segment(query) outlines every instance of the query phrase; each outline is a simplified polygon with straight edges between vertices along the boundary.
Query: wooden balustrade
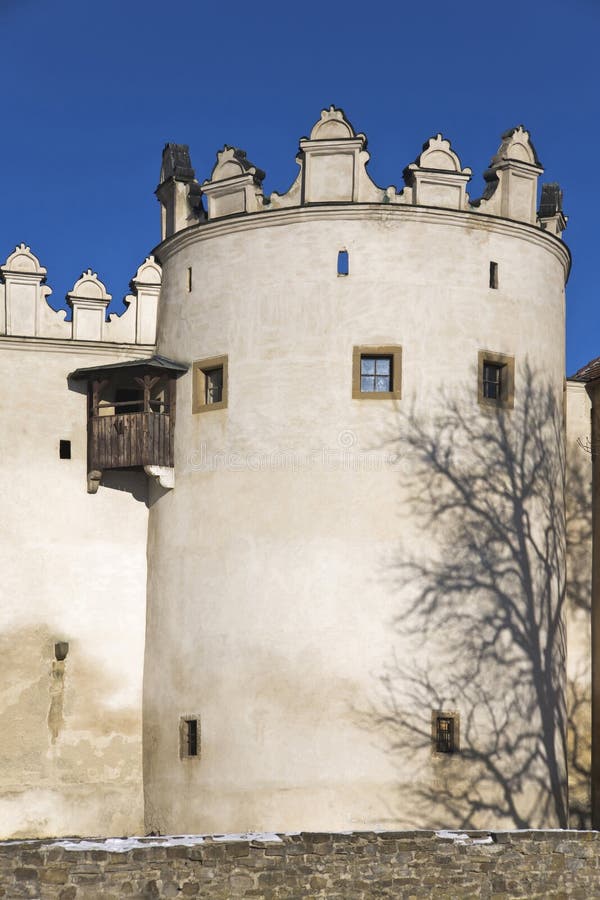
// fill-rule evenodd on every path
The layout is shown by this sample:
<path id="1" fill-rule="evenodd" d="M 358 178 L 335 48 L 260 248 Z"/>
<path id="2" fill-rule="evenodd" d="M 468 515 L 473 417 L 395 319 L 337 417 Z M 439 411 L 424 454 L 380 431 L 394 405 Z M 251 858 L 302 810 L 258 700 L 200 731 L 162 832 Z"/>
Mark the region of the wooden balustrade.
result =
<path id="1" fill-rule="evenodd" d="M 88 421 L 88 469 L 101 471 L 107 469 L 150 465 L 170 467 L 174 465 L 172 423 L 170 414 L 148 411 L 101 416 L 91 416 Z"/>

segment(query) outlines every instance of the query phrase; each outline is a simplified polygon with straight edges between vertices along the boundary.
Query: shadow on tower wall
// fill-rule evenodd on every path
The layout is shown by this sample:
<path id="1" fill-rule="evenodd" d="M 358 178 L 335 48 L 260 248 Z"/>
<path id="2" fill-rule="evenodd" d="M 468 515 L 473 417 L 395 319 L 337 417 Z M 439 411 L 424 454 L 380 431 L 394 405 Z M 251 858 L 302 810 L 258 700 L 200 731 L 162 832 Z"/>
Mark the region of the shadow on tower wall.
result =
<path id="1" fill-rule="evenodd" d="M 528 370 L 513 410 L 469 408 L 452 399 L 444 403 L 444 413 L 426 421 L 413 412 L 402 416 L 394 446 L 407 462 L 402 479 L 411 510 L 424 535 L 417 552 L 400 551 L 393 571 L 403 610 L 392 623 L 400 648 L 380 674 L 372 705 L 364 720 L 403 774 L 395 814 L 409 825 L 417 809 L 424 824 L 467 828 L 565 826 L 570 822 L 565 761 L 570 760 L 571 824 L 581 828 L 589 822 L 589 669 L 566 683 L 566 633 L 567 603 L 589 618 L 589 568 L 577 566 L 577 554 L 588 553 L 591 518 L 586 459 L 566 460 L 562 411 L 553 392 Z M 437 753 L 432 738 L 432 710 L 460 711 L 460 753 Z M 568 536 L 575 544 L 569 584 L 565 559 Z M 412 778 L 406 779 L 406 760 L 411 760 Z"/>

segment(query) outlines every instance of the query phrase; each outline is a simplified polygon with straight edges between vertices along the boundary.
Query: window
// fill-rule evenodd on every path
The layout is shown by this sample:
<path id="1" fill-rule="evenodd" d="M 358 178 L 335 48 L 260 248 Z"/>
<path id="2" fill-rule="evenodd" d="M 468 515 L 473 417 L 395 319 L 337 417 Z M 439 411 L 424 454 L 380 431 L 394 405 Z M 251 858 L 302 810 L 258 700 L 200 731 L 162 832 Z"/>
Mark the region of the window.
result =
<path id="1" fill-rule="evenodd" d="M 499 284 L 498 277 L 498 263 L 490 260 L 489 286 L 492 289 L 498 289 Z"/>
<path id="2" fill-rule="evenodd" d="M 352 395 L 353 399 L 401 399 L 401 371 L 402 351 L 400 346 L 360 346 L 353 349 L 353 366 Z"/>
<path id="3" fill-rule="evenodd" d="M 61 439 L 59 442 L 59 459 L 71 459 L 71 441 Z"/>
<path id="4" fill-rule="evenodd" d="M 338 252 L 337 271 L 338 276 L 345 276 L 349 275 L 349 255 L 347 250 L 341 250 Z"/>
<path id="5" fill-rule="evenodd" d="M 226 408 L 228 400 L 228 356 L 220 356 L 194 362 L 192 371 L 193 383 L 193 402 L 192 409 L 193 413 L 218 410 Z"/>
<path id="6" fill-rule="evenodd" d="M 198 716 L 183 716 L 180 720 L 179 736 L 180 740 L 180 758 L 198 758 L 200 755 L 200 721 Z"/>
<path id="7" fill-rule="evenodd" d="M 501 399 L 502 385 L 502 371 L 504 366 L 494 363 L 484 362 L 483 367 L 483 393 L 484 399 L 497 400 Z"/>
<path id="8" fill-rule="evenodd" d="M 478 358 L 478 398 L 480 405 L 484 406 L 509 409 L 514 407 L 514 357 L 487 351 L 479 351 Z"/>
<path id="9" fill-rule="evenodd" d="M 223 398 L 223 366 L 205 371 L 205 402 L 207 405 L 221 403 Z"/>
<path id="10" fill-rule="evenodd" d="M 432 710 L 432 749 L 435 754 L 452 754 L 459 751 L 459 714 L 454 711 Z"/>

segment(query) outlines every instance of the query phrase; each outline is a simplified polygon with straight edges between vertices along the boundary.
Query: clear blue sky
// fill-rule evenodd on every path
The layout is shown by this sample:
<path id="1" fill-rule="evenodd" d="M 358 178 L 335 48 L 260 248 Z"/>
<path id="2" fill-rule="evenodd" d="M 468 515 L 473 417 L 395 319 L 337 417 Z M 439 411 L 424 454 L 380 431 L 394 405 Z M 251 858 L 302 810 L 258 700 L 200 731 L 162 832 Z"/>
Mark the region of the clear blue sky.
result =
<path id="1" fill-rule="evenodd" d="M 600 0 L 528 0 L 440 2 L 305 0 L 301 3 L 180 0 L 171 3 L 154 0 L 0 0 L 1 141 L 0 256 L 2 262 L 20 240 L 28 243 L 47 268 L 53 304 L 58 306 L 84 268 L 93 267 L 119 303 L 138 264 L 159 240 L 159 207 L 154 195 L 164 142 L 188 143 L 199 181 L 209 176 L 216 151 L 226 142 L 246 149 L 249 158 L 267 172 L 266 191 L 286 189 L 295 176 L 297 143 L 330 102 L 343 107 L 356 128 L 369 136 L 370 174 L 379 185 L 401 184 L 403 167 L 414 159 L 426 139 L 440 130 L 475 174 L 469 188 L 472 198 L 481 194 L 483 172 L 505 129 L 522 122 L 529 129 L 549 180 L 561 182 L 569 224 L 565 237 L 574 257 L 568 289 L 567 372 L 600 354 L 600 294 L 597 277 L 599 188 L 596 159 L 600 142 L 599 90 Z"/>

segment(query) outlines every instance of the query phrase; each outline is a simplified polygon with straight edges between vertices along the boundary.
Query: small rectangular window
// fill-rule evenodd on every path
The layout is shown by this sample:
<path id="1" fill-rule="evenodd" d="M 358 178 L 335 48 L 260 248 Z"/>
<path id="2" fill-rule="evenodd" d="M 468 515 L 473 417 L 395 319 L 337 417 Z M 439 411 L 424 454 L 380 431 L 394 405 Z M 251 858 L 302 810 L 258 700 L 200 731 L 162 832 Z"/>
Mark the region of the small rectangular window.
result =
<path id="1" fill-rule="evenodd" d="M 226 408 L 228 404 L 228 356 L 221 356 L 193 362 L 192 371 L 192 409 L 193 413 L 212 411 Z"/>
<path id="2" fill-rule="evenodd" d="M 490 261 L 489 283 L 489 287 L 493 289 L 498 289 L 498 262 Z"/>
<path id="3" fill-rule="evenodd" d="M 478 399 L 480 404 L 484 406 L 511 409 L 514 405 L 514 357 L 494 352 L 479 351 L 478 358 Z"/>
<path id="4" fill-rule="evenodd" d="M 205 370 L 205 403 L 210 404 L 221 403 L 223 398 L 223 367 L 220 366 L 213 369 Z"/>
<path id="5" fill-rule="evenodd" d="M 454 722 L 452 717 L 438 716 L 436 724 L 436 752 L 450 753 L 454 752 Z"/>
<path id="6" fill-rule="evenodd" d="M 494 363 L 483 362 L 483 394 L 484 398 L 492 400 L 499 400 L 502 395 L 502 373 L 505 366 Z"/>
<path id="7" fill-rule="evenodd" d="M 192 291 L 192 267 L 188 267 L 187 272 L 187 291 L 190 292 Z"/>
<path id="8" fill-rule="evenodd" d="M 338 276 L 347 276 L 349 273 L 349 255 L 347 250 L 340 250 L 338 253 L 337 272 Z"/>
<path id="9" fill-rule="evenodd" d="M 59 459 L 71 459 L 71 441 L 61 439 L 59 442 Z"/>
<path id="10" fill-rule="evenodd" d="M 435 754 L 452 754 L 459 751 L 459 715 L 456 711 L 436 710 L 432 710 L 432 749 Z"/>
<path id="11" fill-rule="evenodd" d="M 180 720 L 179 736 L 180 740 L 180 758 L 196 758 L 200 756 L 200 739 L 199 716 L 183 716 Z"/>

